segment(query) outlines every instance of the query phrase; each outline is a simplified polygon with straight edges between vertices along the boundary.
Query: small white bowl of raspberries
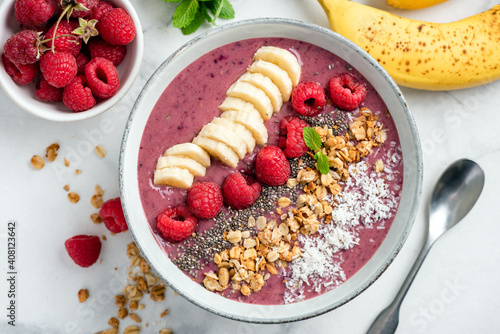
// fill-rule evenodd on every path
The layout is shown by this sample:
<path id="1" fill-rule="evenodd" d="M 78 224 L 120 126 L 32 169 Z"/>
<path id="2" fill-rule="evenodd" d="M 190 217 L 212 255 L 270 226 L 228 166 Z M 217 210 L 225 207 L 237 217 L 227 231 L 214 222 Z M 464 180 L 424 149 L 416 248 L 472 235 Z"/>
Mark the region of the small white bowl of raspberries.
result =
<path id="1" fill-rule="evenodd" d="M 143 55 L 143 36 L 139 19 L 133 7 L 128 0 L 4 0 L 0 7 L 0 43 L 1 47 L 0 84 L 6 93 L 21 107 L 31 113 L 42 118 L 54 121 L 75 121 L 93 117 L 112 107 L 127 93 L 138 75 Z"/>

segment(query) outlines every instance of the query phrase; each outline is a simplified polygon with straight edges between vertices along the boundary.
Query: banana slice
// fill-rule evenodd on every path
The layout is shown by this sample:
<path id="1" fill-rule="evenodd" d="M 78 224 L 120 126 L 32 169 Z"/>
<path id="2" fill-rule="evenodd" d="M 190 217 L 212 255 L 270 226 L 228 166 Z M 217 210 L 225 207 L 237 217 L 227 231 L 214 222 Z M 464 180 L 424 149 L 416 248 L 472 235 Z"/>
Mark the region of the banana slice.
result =
<path id="1" fill-rule="evenodd" d="M 241 111 L 232 110 L 228 110 L 223 112 L 220 117 L 226 119 L 231 120 L 244 126 L 251 132 L 255 139 L 257 144 L 262 145 L 266 145 L 268 138 L 268 133 L 264 123 L 252 114 Z"/>
<path id="2" fill-rule="evenodd" d="M 265 122 L 267 120 L 272 116 L 273 110 L 273 106 L 269 98 L 264 91 L 249 83 L 238 80 L 232 84 L 226 92 L 226 96 L 228 96 L 242 99 L 243 100 L 252 103 L 255 107 L 260 113 Z"/>
<path id="3" fill-rule="evenodd" d="M 253 62 L 251 66 L 248 69 L 249 72 L 254 73 L 260 73 L 270 78 L 273 82 L 279 89 L 285 102 L 289 100 L 290 98 L 293 87 L 292 81 L 287 72 L 281 68 L 277 65 L 263 60 L 258 60 Z"/>
<path id="4" fill-rule="evenodd" d="M 237 154 L 240 159 L 243 159 L 246 153 L 246 146 L 242 139 L 236 136 L 232 132 L 228 131 L 225 127 L 211 123 L 209 123 L 203 127 L 198 136 L 207 138 L 215 140 L 221 142 L 229 147 Z"/>
<path id="5" fill-rule="evenodd" d="M 252 103 L 247 102 L 241 99 L 233 97 L 226 97 L 222 104 L 218 108 L 223 111 L 234 110 L 247 112 L 254 115 L 254 116 L 262 122 L 264 122 L 260 113 L 255 107 Z"/>
<path id="6" fill-rule="evenodd" d="M 173 146 L 165 151 L 164 156 L 183 156 L 188 157 L 194 160 L 199 163 L 204 167 L 210 167 L 210 155 L 203 149 L 199 146 L 192 143 L 184 143 L 178 144 Z"/>
<path id="7" fill-rule="evenodd" d="M 271 101 L 273 108 L 274 112 L 279 112 L 282 106 L 283 102 L 283 98 L 281 93 L 278 87 L 274 84 L 270 78 L 260 73 L 253 73 L 247 72 L 241 76 L 239 80 L 249 83 L 264 91 Z"/>
<path id="8" fill-rule="evenodd" d="M 285 49 L 271 46 L 264 46 L 259 48 L 254 55 L 254 60 L 262 60 L 270 62 L 278 66 L 287 72 L 291 80 L 294 88 L 298 84 L 301 76 L 301 67 L 296 56 L 291 52 Z"/>
<path id="9" fill-rule="evenodd" d="M 250 131 L 244 126 L 238 123 L 232 121 L 228 119 L 220 118 L 215 118 L 210 122 L 217 125 L 222 126 L 228 130 L 231 136 L 235 136 L 241 138 L 245 144 L 247 148 L 247 153 L 251 153 L 254 150 L 256 143 L 255 139 Z"/>
<path id="10" fill-rule="evenodd" d="M 176 167 L 169 167 L 154 171 L 154 184 L 159 185 L 164 185 L 177 188 L 181 188 L 186 189 L 190 188 L 194 180 L 194 176 L 187 169 Z"/>
<path id="11" fill-rule="evenodd" d="M 206 168 L 191 158 L 187 157 L 179 156 L 163 156 L 158 159 L 156 167 L 156 170 L 159 170 L 170 167 L 177 167 L 189 170 L 190 173 L 194 176 L 205 176 L 206 172 Z"/>
<path id="12" fill-rule="evenodd" d="M 204 137 L 197 136 L 193 139 L 193 143 L 201 147 L 206 150 L 209 154 L 223 162 L 225 164 L 233 168 L 235 168 L 239 161 L 237 154 L 229 147 L 221 142 L 211 139 Z"/>

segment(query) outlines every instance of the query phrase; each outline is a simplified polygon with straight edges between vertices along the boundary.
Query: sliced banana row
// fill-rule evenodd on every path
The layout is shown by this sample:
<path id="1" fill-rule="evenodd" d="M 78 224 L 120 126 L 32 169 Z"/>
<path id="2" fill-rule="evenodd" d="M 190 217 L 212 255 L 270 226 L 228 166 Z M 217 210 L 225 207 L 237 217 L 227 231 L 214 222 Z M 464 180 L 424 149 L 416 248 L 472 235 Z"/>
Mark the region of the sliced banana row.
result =
<path id="1" fill-rule="evenodd" d="M 210 155 L 203 149 L 199 146 L 193 143 L 181 143 L 173 146 L 165 151 L 163 156 L 158 159 L 153 179 L 154 184 L 187 189 L 191 187 L 195 176 L 204 176 L 206 172 L 206 168 L 210 166 Z"/>
<path id="2" fill-rule="evenodd" d="M 205 176 L 206 168 L 210 166 L 210 156 L 214 157 L 230 167 L 235 168 L 239 161 L 244 158 L 245 154 L 253 152 L 255 145 L 265 145 L 268 140 L 268 133 L 264 122 L 270 119 L 273 114 L 279 112 L 283 103 L 289 100 L 293 88 L 299 82 L 301 74 L 301 67 L 296 56 L 287 50 L 270 46 L 263 46 L 256 51 L 253 58 L 253 63 L 243 75 L 229 87 L 226 93 L 226 98 L 219 107 L 222 112 L 221 116 L 212 120 L 209 124 L 205 125 L 191 143 L 178 144 L 165 151 L 164 156 L 159 158 L 154 175 L 154 184 L 182 188 L 190 188 L 195 176 Z"/>

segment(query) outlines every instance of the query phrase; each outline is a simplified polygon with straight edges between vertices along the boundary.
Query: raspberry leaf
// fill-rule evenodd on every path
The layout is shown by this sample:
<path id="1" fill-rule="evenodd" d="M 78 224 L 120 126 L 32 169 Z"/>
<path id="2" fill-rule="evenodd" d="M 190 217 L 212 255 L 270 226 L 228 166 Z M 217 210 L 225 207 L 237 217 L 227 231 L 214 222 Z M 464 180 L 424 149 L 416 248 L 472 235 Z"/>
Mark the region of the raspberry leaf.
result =
<path id="1" fill-rule="evenodd" d="M 321 139 L 319 135 L 313 128 L 309 127 L 305 127 L 303 130 L 303 137 L 304 141 L 308 148 L 309 148 L 314 151 L 317 151 L 321 149 Z"/>
<path id="2" fill-rule="evenodd" d="M 199 4 L 197 0 L 183 0 L 178 6 L 174 12 L 173 21 L 173 26 L 177 28 L 182 28 L 186 27 L 194 20 L 196 15 L 199 10 Z"/>
<path id="3" fill-rule="evenodd" d="M 318 152 L 317 152 L 314 158 L 316 159 L 317 163 L 317 167 L 321 174 L 328 174 L 330 170 L 328 158 L 325 154 L 320 151 Z"/>

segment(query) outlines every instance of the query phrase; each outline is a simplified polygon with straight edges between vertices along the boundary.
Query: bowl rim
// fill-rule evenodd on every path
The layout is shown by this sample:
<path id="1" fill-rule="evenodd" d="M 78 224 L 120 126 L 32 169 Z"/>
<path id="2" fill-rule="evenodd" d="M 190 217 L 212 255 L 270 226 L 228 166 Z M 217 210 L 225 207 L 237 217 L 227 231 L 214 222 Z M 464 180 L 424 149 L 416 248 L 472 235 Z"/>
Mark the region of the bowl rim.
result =
<path id="1" fill-rule="evenodd" d="M 109 99 L 101 102 L 101 104 L 83 112 L 76 112 L 57 110 L 38 109 L 36 105 L 45 105 L 45 102 L 36 100 L 26 99 L 22 99 L 23 95 L 19 96 L 12 87 L 21 89 L 5 72 L 3 64 L 0 61 L 0 86 L 9 98 L 18 106 L 29 113 L 36 116 L 50 121 L 67 122 L 86 120 L 101 114 L 111 108 L 120 101 L 128 92 L 134 83 L 140 71 L 142 63 L 144 51 L 144 38 L 141 23 L 137 13 L 130 0 L 108 0 L 115 6 L 126 10 L 133 20 L 136 30 L 135 40 L 131 42 L 137 47 L 133 50 L 137 58 L 132 64 L 128 78 L 121 86 L 117 93 Z M 15 0 L 5 0 L 0 5 L 0 15 L 7 13 L 11 10 L 13 14 Z"/>
<path id="2" fill-rule="evenodd" d="M 213 37 L 223 31 L 237 27 L 263 24 L 288 25 L 297 25 L 303 28 L 313 30 L 322 34 L 326 34 L 344 44 L 353 51 L 359 54 L 369 62 L 372 67 L 382 75 L 391 89 L 391 93 L 396 97 L 404 112 L 403 116 L 408 123 L 414 142 L 416 159 L 413 163 L 415 168 L 415 195 L 410 204 L 409 214 L 404 231 L 397 243 L 392 249 L 392 253 L 374 275 L 368 279 L 345 299 L 322 309 L 312 312 L 305 311 L 301 316 L 289 317 L 254 318 L 248 315 L 238 314 L 232 314 L 213 308 L 188 294 L 170 281 L 155 265 L 154 260 L 151 266 L 158 276 L 179 294 L 194 304 L 215 314 L 231 319 L 245 322 L 265 324 L 278 323 L 284 323 L 308 319 L 328 312 L 343 305 L 353 299 L 375 282 L 393 261 L 404 244 L 410 232 L 417 214 L 422 191 L 423 169 L 423 161 L 419 136 L 415 122 L 401 91 L 394 81 L 378 62 L 365 51 L 346 38 L 330 30 L 312 23 L 286 18 L 260 18 L 256 19 L 247 19 L 215 27 L 197 36 L 180 47 L 163 62 L 151 76 L 143 88 L 134 105 L 127 121 L 122 140 L 119 163 L 119 186 L 123 209 L 133 237 L 142 254 L 147 258 L 148 250 L 143 246 L 135 226 L 131 221 L 131 215 L 127 206 L 128 198 L 126 179 L 125 175 L 130 167 L 137 171 L 137 166 L 129 166 L 125 163 L 128 140 L 133 121 L 138 112 L 138 107 L 142 98 L 149 87 L 172 60 L 184 51 L 199 41 L 209 37 Z M 288 305 L 270 305 L 279 309 Z M 252 305 L 235 301 L 230 301 L 239 304 Z M 263 305 L 253 305 L 258 307 Z M 185 274 L 181 272 L 186 278 Z"/>

